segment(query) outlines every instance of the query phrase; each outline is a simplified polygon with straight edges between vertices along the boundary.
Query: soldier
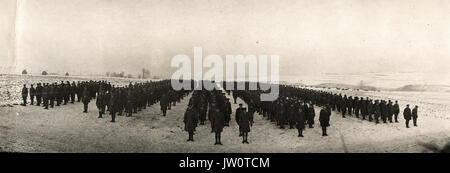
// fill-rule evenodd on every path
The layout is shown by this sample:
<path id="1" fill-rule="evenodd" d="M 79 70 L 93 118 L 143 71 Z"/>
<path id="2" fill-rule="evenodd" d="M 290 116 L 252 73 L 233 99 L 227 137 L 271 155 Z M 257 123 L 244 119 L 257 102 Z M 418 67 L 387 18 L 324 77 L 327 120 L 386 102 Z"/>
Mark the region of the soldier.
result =
<path id="1" fill-rule="evenodd" d="M 28 87 L 27 89 L 26 84 L 24 84 L 22 90 L 22 92 L 23 104 L 21 105 L 26 106 L 27 102 L 28 92 Z"/>
<path id="2" fill-rule="evenodd" d="M 38 83 L 36 87 L 36 92 L 37 106 L 41 106 L 40 105 L 42 101 L 42 88 L 41 83 Z"/>
<path id="3" fill-rule="evenodd" d="M 48 83 L 47 83 L 45 84 L 44 85 L 42 91 L 43 103 L 44 109 L 48 109 L 49 101 L 49 91 L 50 93 Z"/>
<path id="4" fill-rule="evenodd" d="M 383 123 L 387 123 L 387 119 L 388 113 L 386 102 L 383 100 L 382 99 L 380 104 L 381 114 L 381 118 L 383 122 Z"/>
<path id="5" fill-rule="evenodd" d="M 405 124 L 406 122 L 406 128 L 409 128 L 409 122 L 411 119 L 411 109 L 409 108 L 409 104 L 406 105 L 408 106 L 404 109 L 403 113 L 405 121 L 406 120 Z"/>
<path id="6" fill-rule="evenodd" d="M 328 136 L 326 132 L 326 129 L 329 125 L 330 127 L 329 120 L 330 122 L 331 111 L 329 106 L 325 106 L 327 107 L 321 109 L 319 119 L 320 124 L 322 128 L 322 136 Z"/>
<path id="7" fill-rule="evenodd" d="M 398 115 L 400 111 L 398 103 L 398 101 L 395 101 L 395 103 L 393 107 L 394 118 L 396 123 L 398 123 Z"/>
<path id="8" fill-rule="evenodd" d="M 230 104 L 228 97 L 225 104 L 225 126 L 229 126 L 229 123 L 231 119 L 232 110 L 231 106 L 231 102 Z"/>
<path id="9" fill-rule="evenodd" d="M 115 123 L 115 119 L 117 108 L 117 101 L 116 94 L 114 90 L 114 88 L 111 92 L 109 106 L 110 107 L 111 121 L 109 121 Z"/>
<path id="10" fill-rule="evenodd" d="M 242 107 L 243 105 L 241 102 L 239 105 L 239 108 L 236 109 L 235 116 L 236 122 L 238 125 L 239 127 L 240 120 L 239 122 L 241 115 L 242 117 L 245 113 L 246 115 L 246 108 Z M 240 130 L 239 135 L 240 136 L 244 135 L 243 134 Z"/>
<path id="11" fill-rule="evenodd" d="M 390 123 L 393 123 L 392 119 L 393 117 L 393 106 L 391 100 L 388 101 L 387 110 L 387 117 Z"/>
<path id="12" fill-rule="evenodd" d="M 379 119 L 381 115 L 381 111 L 380 104 L 378 101 L 379 100 L 376 100 L 374 106 L 374 113 L 375 123 L 377 124 L 379 123 Z"/>
<path id="13" fill-rule="evenodd" d="M 355 97 L 354 104 L 353 103 L 354 107 L 354 110 L 356 118 L 359 118 L 360 107 L 361 109 L 360 101 L 358 97 Z M 362 101 L 362 98 L 361 99 Z"/>
<path id="14" fill-rule="evenodd" d="M 163 113 L 163 116 L 166 116 L 166 113 L 169 102 L 168 97 L 166 94 L 163 94 L 160 101 L 160 106 Z"/>
<path id="15" fill-rule="evenodd" d="M 31 84 L 31 86 L 29 90 L 30 100 L 31 101 L 30 105 L 34 105 L 34 99 L 36 92 L 35 87 L 34 89 L 33 84 Z"/>
<path id="16" fill-rule="evenodd" d="M 222 112 L 221 113 L 219 108 L 216 108 L 213 117 L 214 117 L 211 123 L 215 125 L 213 125 L 213 130 L 215 133 L 215 135 L 216 141 L 214 145 L 222 145 L 221 140 L 221 133 L 223 129 L 224 125 L 224 116 Z"/>
<path id="17" fill-rule="evenodd" d="M 347 108 L 346 110 L 347 105 L 346 107 L 347 102 L 347 98 L 345 94 L 343 99 L 341 99 L 341 106 L 340 106 L 342 110 L 341 109 L 342 114 L 342 118 L 345 118 Z"/>
<path id="18" fill-rule="evenodd" d="M 83 113 L 87 113 L 88 109 L 88 105 L 90 101 L 90 97 L 91 98 L 88 91 L 88 88 L 85 86 L 83 90 L 83 96 L 82 101 L 84 106 L 84 110 Z"/>
<path id="19" fill-rule="evenodd" d="M 81 102 L 81 100 L 84 88 L 80 82 L 81 81 L 78 81 L 77 90 L 76 88 L 77 100 L 79 102 Z"/>
<path id="20" fill-rule="evenodd" d="M 76 86 L 75 81 L 73 81 L 71 86 L 70 89 L 71 103 L 74 104 L 75 100 L 76 90 Z"/>
<path id="21" fill-rule="evenodd" d="M 371 122 L 373 121 L 373 117 L 375 110 L 375 105 L 372 100 L 369 100 L 368 103 L 367 107 L 368 113 L 369 119 L 368 117 L 370 123 Z"/>
<path id="22" fill-rule="evenodd" d="M 293 129 L 295 125 L 296 121 L 296 106 L 294 104 L 290 104 L 288 114 L 289 125 L 290 129 Z"/>
<path id="23" fill-rule="evenodd" d="M 241 116 L 239 118 L 239 130 L 241 134 L 242 132 L 243 139 L 242 143 L 246 143 L 249 144 L 248 140 L 248 132 L 250 132 L 250 126 L 252 126 L 252 122 L 250 118 L 250 116 L 251 112 L 249 110 L 249 112 L 241 114 Z"/>
<path id="24" fill-rule="evenodd" d="M 298 110 L 298 112 L 296 118 L 296 127 L 298 131 L 298 137 L 303 137 L 302 132 L 304 128 L 305 130 L 305 122 L 306 120 L 305 113 L 301 107 L 297 108 Z"/>
<path id="25" fill-rule="evenodd" d="M 417 126 L 418 110 L 418 106 L 417 105 L 413 108 L 412 113 L 413 122 L 414 126 Z"/>
<path id="26" fill-rule="evenodd" d="M 128 89 L 127 98 L 127 103 L 126 105 L 128 114 L 127 117 L 131 117 L 134 109 L 134 96 L 132 90 L 132 88 L 130 88 Z M 164 111 L 163 108 L 162 103 L 163 105 L 163 101 L 161 101 L 161 110 L 163 110 L 163 117 L 164 116 L 166 115 L 165 109 Z"/>
<path id="27" fill-rule="evenodd" d="M 96 105 L 99 110 L 99 114 L 98 118 L 102 118 L 102 116 L 105 112 L 106 101 L 105 97 L 106 99 L 105 93 L 101 88 L 100 90 L 97 97 L 96 104 Z"/>
<path id="28" fill-rule="evenodd" d="M 188 109 L 187 110 L 184 115 L 184 119 L 183 122 L 185 123 L 185 127 L 184 130 L 188 132 L 189 136 L 188 140 L 186 141 L 194 141 L 193 136 L 197 126 L 198 120 L 198 112 L 194 107 L 193 105 L 189 105 Z"/>
<path id="29" fill-rule="evenodd" d="M 309 128 L 313 128 L 314 122 L 315 112 L 313 103 L 312 105 L 311 103 L 308 109 L 308 115 L 307 119 L 309 127 Z"/>
<path id="30" fill-rule="evenodd" d="M 52 83 L 49 87 L 48 94 L 49 99 L 47 99 L 51 102 L 49 104 L 51 108 L 54 108 L 54 102 L 56 93 L 55 89 L 55 85 L 53 84 Z"/>

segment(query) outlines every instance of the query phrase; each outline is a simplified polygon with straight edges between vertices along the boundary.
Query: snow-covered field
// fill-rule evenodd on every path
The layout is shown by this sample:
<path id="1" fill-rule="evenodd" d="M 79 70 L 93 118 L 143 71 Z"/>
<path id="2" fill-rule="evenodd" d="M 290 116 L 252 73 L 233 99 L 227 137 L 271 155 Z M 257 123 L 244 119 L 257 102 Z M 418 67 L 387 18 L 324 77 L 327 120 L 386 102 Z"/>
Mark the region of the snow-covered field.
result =
<path id="1" fill-rule="evenodd" d="M 82 113 L 82 104 L 78 103 L 57 107 L 48 110 L 35 106 L 26 106 L 0 107 L 0 151 L 15 152 L 165 152 L 180 152 L 184 153 L 207 152 L 304 152 L 428 152 L 421 144 L 434 143 L 441 146 L 450 141 L 450 120 L 446 116 L 449 112 L 446 96 L 439 95 L 402 92 L 400 93 L 370 92 L 365 94 L 370 97 L 376 97 L 395 100 L 399 100 L 402 108 L 405 103 L 419 104 L 419 114 L 418 127 L 405 128 L 404 121 L 401 115 L 400 123 L 378 124 L 350 117 L 344 119 L 333 111 L 328 131 L 329 137 L 322 137 L 320 128 L 317 123 L 313 129 L 307 128 L 304 134 L 305 138 L 297 138 L 297 129 L 280 129 L 259 115 L 255 115 L 255 123 L 249 135 L 249 144 L 241 144 L 242 139 L 238 135 L 238 128 L 235 122 L 233 113 L 230 127 L 226 127 L 222 135 L 223 146 L 214 145 L 214 134 L 210 132 L 209 122 L 205 125 L 198 127 L 194 138 L 196 142 L 186 142 L 187 133 L 183 131 L 184 126 L 182 119 L 190 96 L 186 97 L 163 118 L 158 104 L 146 109 L 131 117 L 118 116 L 115 123 L 110 123 L 108 115 L 102 119 L 97 119 L 98 113 L 93 100 L 89 105 L 89 114 Z M 439 116 L 427 107 L 426 104 L 434 104 L 443 105 L 444 109 L 434 110 L 444 116 Z M 342 91 L 348 94 L 364 95 L 355 91 Z M 50 77 L 42 80 L 61 80 Z M 234 112 L 238 104 L 232 104 Z M 316 106 L 316 116 L 320 111 Z M 125 84 L 130 81 L 117 81 Z M 24 81 L 32 84 L 36 81 Z M 3 81 L 0 86 L 5 87 Z"/>

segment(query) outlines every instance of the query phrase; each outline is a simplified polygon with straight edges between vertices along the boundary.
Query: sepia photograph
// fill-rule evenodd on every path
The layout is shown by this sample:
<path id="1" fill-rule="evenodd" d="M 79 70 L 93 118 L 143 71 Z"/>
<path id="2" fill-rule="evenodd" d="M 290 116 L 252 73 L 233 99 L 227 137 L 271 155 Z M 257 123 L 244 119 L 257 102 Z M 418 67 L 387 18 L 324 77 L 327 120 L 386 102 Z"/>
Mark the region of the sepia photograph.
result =
<path id="1" fill-rule="evenodd" d="M 450 153 L 450 1 L 436 0 L 0 0 L 0 153 L 239 153 Z M 173 164 L 180 167 L 203 167 L 207 170 L 242 166 L 243 158 L 209 161 L 194 160 L 183 155 L 183 159 Z M 271 167 L 275 161 L 271 156 L 260 157 L 247 160 L 251 167 Z"/>

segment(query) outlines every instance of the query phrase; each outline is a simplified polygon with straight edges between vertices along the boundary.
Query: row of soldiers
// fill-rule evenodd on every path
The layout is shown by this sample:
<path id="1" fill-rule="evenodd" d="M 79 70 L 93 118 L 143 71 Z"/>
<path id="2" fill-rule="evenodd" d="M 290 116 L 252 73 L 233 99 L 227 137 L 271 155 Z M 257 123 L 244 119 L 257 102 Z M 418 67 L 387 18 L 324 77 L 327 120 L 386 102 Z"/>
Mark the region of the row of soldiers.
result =
<path id="1" fill-rule="evenodd" d="M 111 122 L 115 122 L 115 116 L 116 112 L 120 117 L 124 111 L 129 116 L 158 102 L 160 102 L 164 117 L 166 114 L 166 109 L 170 110 L 172 105 L 175 106 L 177 101 L 178 102 L 190 92 L 189 90 L 184 90 L 176 91 L 172 89 L 170 80 L 157 81 L 157 82 L 150 81 L 141 83 L 136 83 L 123 86 L 122 87 L 111 85 L 111 83 L 106 81 L 78 81 L 78 83 L 66 81 L 65 84 L 62 80 L 60 84 L 55 82 L 51 84 L 47 83 L 38 83 L 36 88 L 34 88 L 32 83 L 29 89 L 24 85 L 22 89 L 23 106 L 27 105 L 28 94 L 30 97 L 31 105 L 34 105 L 34 98 L 36 98 L 36 105 L 40 106 L 42 104 L 46 109 L 55 107 L 53 106 L 56 101 L 56 106 L 65 105 L 68 103 L 82 102 L 84 106 L 83 112 L 87 113 L 88 109 L 88 105 L 93 99 L 97 99 L 95 103 L 99 111 L 99 118 L 102 118 L 105 111 L 109 111 L 112 119 Z M 74 99 L 76 95 L 78 100 Z"/>
<path id="2" fill-rule="evenodd" d="M 102 118 L 107 110 L 111 116 L 111 122 L 115 122 L 116 113 L 120 117 L 124 114 L 129 117 L 138 112 L 159 102 L 164 116 L 165 116 L 168 109 L 170 110 L 172 106 L 176 106 L 176 103 L 189 94 L 191 90 L 182 90 L 176 91 L 172 89 L 169 79 L 163 81 L 138 83 L 130 84 L 122 87 L 118 87 L 106 85 L 106 83 L 100 83 L 96 101 L 96 105 L 99 111 L 99 118 Z M 90 100 L 87 99 L 83 101 L 85 108 L 84 112 L 87 112 L 87 106 Z"/>
<path id="3" fill-rule="evenodd" d="M 314 122 L 314 105 L 321 106 L 327 106 L 333 111 L 341 112 L 344 119 L 346 115 L 353 115 L 364 120 L 375 121 L 375 123 L 380 123 L 380 119 L 385 123 L 394 121 L 398 123 L 398 116 L 400 112 L 398 101 L 392 102 L 393 101 L 376 100 L 374 101 L 368 98 L 348 97 L 344 95 L 328 92 L 295 87 L 286 85 L 280 85 L 279 92 L 279 97 L 276 101 L 270 102 L 264 101 L 262 102 L 259 100 L 260 96 L 264 91 L 260 90 L 246 90 L 242 93 L 242 89 L 232 93 L 234 98 L 241 97 L 248 103 L 254 106 L 258 111 L 269 119 L 276 122 L 282 128 L 286 121 L 288 121 L 291 127 L 295 123 L 293 114 L 291 113 L 296 111 L 302 104 L 303 106 L 302 112 L 305 112 L 307 123 L 311 126 Z M 403 112 L 404 117 L 407 129 L 409 127 L 409 122 L 412 118 L 415 127 L 417 125 L 417 118 L 418 106 L 416 106 L 411 110 L 408 104 Z M 313 107 L 311 111 L 308 111 L 309 107 Z M 245 86 L 249 86 L 247 82 Z"/>
<path id="4" fill-rule="evenodd" d="M 231 119 L 231 104 L 229 100 L 221 90 L 214 90 L 210 91 L 204 90 L 195 90 L 192 96 L 189 101 L 188 107 L 184 115 L 185 131 L 187 131 L 189 135 L 188 141 L 194 141 L 193 137 L 195 130 L 199 123 L 203 125 L 206 119 L 205 115 L 207 114 L 208 119 L 211 124 L 211 133 L 215 133 L 215 145 L 222 145 L 221 140 L 221 133 L 225 126 L 229 126 Z M 236 122 L 239 126 L 239 136 L 243 137 L 242 143 L 248 144 L 248 134 L 253 123 L 253 113 L 249 112 L 240 104 L 240 108 L 237 108 L 235 118 L 236 118 Z"/>
<path id="5" fill-rule="evenodd" d="M 42 106 L 46 109 L 54 107 L 56 101 L 56 106 L 65 105 L 68 103 L 80 102 L 82 94 L 83 88 L 86 83 L 78 81 L 78 85 L 74 82 L 70 83 L 69 81 L 61 81 L 61 83 L 53 82 L 55 83 L 37 83 L 35 88 L 32 83 L 28 89 L 25 83 L 21 91 L 23 101 L 22 105 L 26 107 L 28 98 L 30 99 L 30 105 L 35 105 L 35 99 L 36 101 L 36 106 Z"/>
<path id="6" fill-rule="evenodd" d="M 298 132 L 298 137 L 303 137 L 303 130 L 305 130 L 307 124 L 309 128 L 314 128 L 315 121 L 314 120 L 316 115 L 315 110 L 314 103 L 299 99 L 300 98 L 295 97 L 287 97 L 284 92 L 280 92 L 280 95 L 276 101 L 270 102 L 260 101 L 260 96 L 263 92 L 260 90 L 235 90 L 232 94 L 234 98 L 240 98 L 248 104 L 249 110 L 251 109 L 254 110 L 265 117 L 272 122 L 275 122 L 280 129 L 284 129 L 287 124 L 291 130 L 292 129 L 297 128 Z M 320 112 L 319 117 L 320 124 L 322 128 L 322 136 L 327 136 L 326 128 L 329 126 L 329 122 L 331 114 L 331 106 L 324 105 Z"/>

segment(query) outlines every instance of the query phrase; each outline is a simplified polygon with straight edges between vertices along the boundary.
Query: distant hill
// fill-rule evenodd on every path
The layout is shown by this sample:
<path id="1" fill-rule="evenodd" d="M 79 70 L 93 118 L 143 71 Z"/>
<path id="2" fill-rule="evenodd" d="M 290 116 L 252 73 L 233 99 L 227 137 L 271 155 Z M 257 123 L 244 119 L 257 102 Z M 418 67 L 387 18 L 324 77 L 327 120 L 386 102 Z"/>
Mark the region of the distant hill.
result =
<path id="1" fill-rule="evenodd" d="M 313 86 L 313 87 L 326 88 L 332 88 L 345 89 L 362 90 L 371 91 L 375 91 L 379 90 L 377 88 L 372 86 L 358 85 L 341 84 L 337 83 L 324 83 L 317 85 Z"/>
<path id="2" fill-rule="evenodd" d="M 424 92 L 449 92 L 450 90 L 450 86 L 444 85 L 405 85 L 405 86 L 394 89 L 392 90 L 395 91 L 407 91 Z"/>

